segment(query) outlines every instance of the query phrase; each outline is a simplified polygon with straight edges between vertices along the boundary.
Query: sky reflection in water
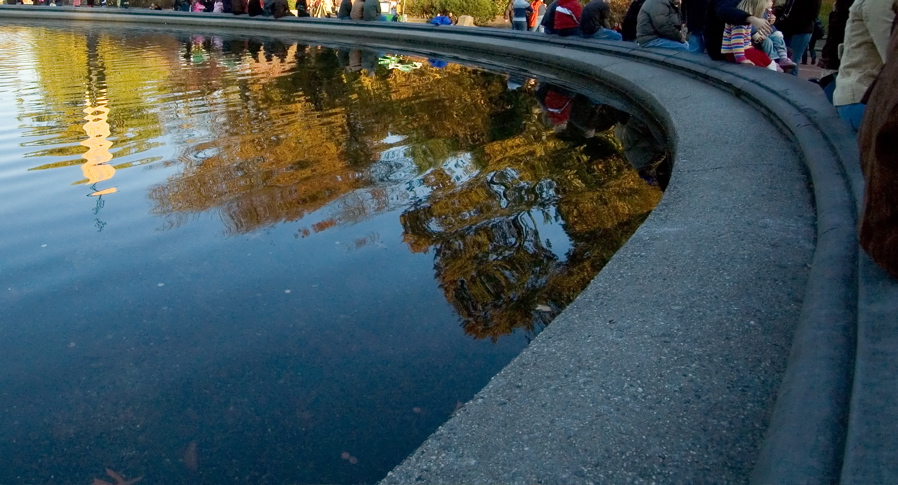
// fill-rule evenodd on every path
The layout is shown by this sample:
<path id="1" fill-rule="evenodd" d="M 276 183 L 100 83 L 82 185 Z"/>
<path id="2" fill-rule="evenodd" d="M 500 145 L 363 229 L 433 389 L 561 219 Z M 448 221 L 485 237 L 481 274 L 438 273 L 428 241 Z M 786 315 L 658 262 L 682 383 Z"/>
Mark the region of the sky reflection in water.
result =
<path id="1" fill-rule="evenodd" d="M 90 483 L 108 467 L 145 483 L 352 483 L 377 481 L 479 389 L 580 292 L 660 199 L 664 150 L 633 117 L 551 85 L 416 58 L 284 43 L 279 40 L 0 25 L 0 251 L 0 447 L 2 483 Z"/>

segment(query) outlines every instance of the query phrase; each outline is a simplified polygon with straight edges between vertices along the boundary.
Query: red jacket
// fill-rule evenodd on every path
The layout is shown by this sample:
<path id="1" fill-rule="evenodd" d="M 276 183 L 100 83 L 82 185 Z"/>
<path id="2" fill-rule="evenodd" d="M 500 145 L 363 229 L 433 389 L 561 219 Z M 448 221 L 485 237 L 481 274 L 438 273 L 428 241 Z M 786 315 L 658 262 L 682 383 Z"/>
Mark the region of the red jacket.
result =
<path id="1" fill-rule="evenodd" d="M 574 28 L 579 27 L 579 22 L 583 8 L 577 0 L 560 0 L 557 5 L 554 18 L 554 24 L 553 28 L 556 30 Z"/>

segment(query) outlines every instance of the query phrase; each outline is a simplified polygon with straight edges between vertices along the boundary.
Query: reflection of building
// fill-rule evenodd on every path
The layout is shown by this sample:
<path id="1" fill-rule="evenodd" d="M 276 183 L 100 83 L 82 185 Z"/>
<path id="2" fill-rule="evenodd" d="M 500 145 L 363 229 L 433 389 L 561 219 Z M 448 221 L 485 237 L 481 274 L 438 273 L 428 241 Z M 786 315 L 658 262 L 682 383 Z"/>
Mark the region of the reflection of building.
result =
<path id="1" fill-rule="evenodd" d="M 115 172 L 115 168 L 107 164 L 113 157 L 109 150 L 113 143 L 107 139 L 110 135 L 110 128 L 107 120 L 109 111 L 105 96 L 100 96 L 96 101 L 96 106 L 91 105 L 89 94 L 86 99 L 87 106 L 83 109 L 87 122 L 82 126 L 89 138 L 79 143 L 89 149 L 81 155 L 85 160 L 81 167 L 83 174 L 87 180 L 82 182 L 90 185 L 94 192 L 89 195 L 98 196 L 113 193 L 117 190 L 113 188 L 102 190 L 96 190 L 95 184 L 112 178 Z"/>

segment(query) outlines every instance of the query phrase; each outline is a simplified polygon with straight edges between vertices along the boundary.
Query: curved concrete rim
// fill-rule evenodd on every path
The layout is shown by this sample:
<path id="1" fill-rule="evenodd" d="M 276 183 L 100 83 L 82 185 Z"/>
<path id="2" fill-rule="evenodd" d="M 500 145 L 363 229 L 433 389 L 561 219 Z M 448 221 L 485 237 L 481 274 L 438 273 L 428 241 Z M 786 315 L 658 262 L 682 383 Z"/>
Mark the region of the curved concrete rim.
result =
<path id="1" fill-rule="evenodd" d="M 81 20 L 196 27 L 289 36 L 302 39 L 439 55 L 486 66 L 504 66 L 567 85 L 584 93 L 606 96 L 609 90 L 659 122 L 671 143 L 675 170 L 669 187 L 677 187 L 692 159 L 719 156 L 731 141 L 718 135 L 712 125 L 731 122 L 733 129 L 751 130 L 737 120 L 725 120 L 728 111 L 724 106 L 697 113 L 672 108 L 676 94 L 657 82 L 659 77 L 689 78 L 763 113 L 767 120 L 790 139 L 790 146 L 804 162 L 812 182 L 816 213 L 816 243 L 788 360 L 763 443 L 757 451 L 752 479 L 756 483 L 829 483 L 838 481 L 843 455 L 854 360 L 857 305 L 857 246 L 855 226 L 862 184 L 854 137 L 816 87 L 789 77 L 714 61 L 687 53 L 637 48 L 630 44 L 563 39 L 492 29 L 305 19 L 249 19 L 217 14 L 195 15 L 164 12 L 57 8 L 0 6 L 0 19 L 14 21 Z M 410 470 L 422 464 L 412 458 L 385 479 L 391 483 L 413 475 Z M 637 233 L 650 233 L 660 217 L 653 213 Z M 538 478 L 546 482 L 579 481 L 545 476 Z M 488 399 L 493 389 L 489 385 L 476 399 Z M 543 333 L 536 341 L 551 347 Z M 613 259 L 633 257 L 626 250 Z M 656 212 L 669 202 L 666 195 Z M 708 132 L 710 138 L 691 131 Z"/>

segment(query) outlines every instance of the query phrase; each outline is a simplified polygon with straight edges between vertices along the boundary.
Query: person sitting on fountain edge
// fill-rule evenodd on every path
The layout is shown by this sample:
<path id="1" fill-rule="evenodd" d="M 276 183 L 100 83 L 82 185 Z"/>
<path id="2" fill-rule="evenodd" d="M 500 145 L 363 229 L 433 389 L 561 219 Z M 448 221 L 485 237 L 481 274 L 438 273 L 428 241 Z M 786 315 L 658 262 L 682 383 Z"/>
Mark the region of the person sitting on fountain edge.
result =
<path id="1" fill-rule="evenodd" d="M 689 46 L 686 40 L 686 36 L 680 16 L 680 0 L 646 0 L 639 11 L 637 18 L 637 44 L 641 47 L 650 47 L 684 50 L 688 50 Z"/>
<path id="2" fill-rule="evenodd" d="M 591 0 L 583 9 L 581 16 L 580 28 L 582 37 L 587 38 L 601 40 L 622 40 L 621 34 L 611 29 L 609 24 L 610 14 L 610 8 L 604 0 Z"/>

